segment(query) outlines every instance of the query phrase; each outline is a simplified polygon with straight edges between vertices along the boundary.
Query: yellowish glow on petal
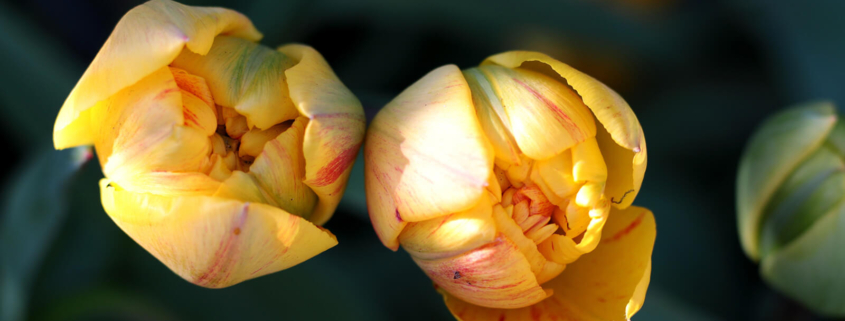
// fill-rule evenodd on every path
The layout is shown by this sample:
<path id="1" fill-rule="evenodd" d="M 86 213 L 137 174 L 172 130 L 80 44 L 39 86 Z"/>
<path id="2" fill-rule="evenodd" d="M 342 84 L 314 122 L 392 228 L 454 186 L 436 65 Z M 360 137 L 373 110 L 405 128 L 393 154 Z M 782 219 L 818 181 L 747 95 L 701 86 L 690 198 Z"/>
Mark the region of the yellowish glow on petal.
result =
<path id="1" fill-rule="evenodd" d="M 70 94 L 61 109 L 54 125 L 54 144 L 57 149 L 61 149 L 86 144 L 93 142 L 92 132 L 83 129 L 88 127 L 74 124 L 84 111 L 172 62 L 184 47 L 199 54 L 206 54 L 211 47 L 214 37 L 219 34 L 225 34 L 257 42 L 262 36 L 246 17 L 234 11 L 220 8 L 206 8 L 186 6 L 172 1 L 153 0 L 138 6 L 129 11 L 118 23 L 114 30 Z M 120 66 L 131 66 L 131 68 L 117 68 Z"/>
<path id="2" fill-rule="evenodd" d="M 469 88 L 460 70 L 455 65 L 448 65 L 434 70 L 407 89 L 381 110 L 370 126 L 365 147 L 367 198 L 371 219 L 380 238 L 385 245 L 394 249 L 398 246 L 396 238 L 407 221 L 420 221 L 464 210 L 476 204 L 485 191 L 488 177 L 493 167 L 493 151 L 482 131 L 472 104 Z"/>

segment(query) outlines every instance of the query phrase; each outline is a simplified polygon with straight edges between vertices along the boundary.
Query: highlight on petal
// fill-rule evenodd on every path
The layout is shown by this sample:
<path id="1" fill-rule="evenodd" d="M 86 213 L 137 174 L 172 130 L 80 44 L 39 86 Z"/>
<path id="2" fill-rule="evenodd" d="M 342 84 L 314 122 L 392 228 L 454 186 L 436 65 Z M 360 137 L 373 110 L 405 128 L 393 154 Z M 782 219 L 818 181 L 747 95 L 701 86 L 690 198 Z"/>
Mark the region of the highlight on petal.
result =
<path id="1" fill-rule="evenodd" d="M 169 197 L 125 191 L 115 183 L 103 178 L 100 183 L 102 202 L 106 211 L 119 227 L 149 252 L 183 278 L 197 285 L 212 288 L 226 287 L 246 280 L 288 268 L 304 261 L 336 245 L 338 240 L 331 233 L 299 217 L 268 205 L 207 196 L 193 196 Z"/>
<path id="2" fill-rule="evenodd" d="M 800 108 L 795 108 L 777 114 L 764 122 L 747 144 L 746 149 L 740 162 L 737 178 L 737 206 L 740 241 L 746 254 L 755 261 L 760 259 L 759 243 L 760 223 L 764 215 L 764 208 L 781 184 L 800 162 L 806 158 L 823 143 L 837 121 L 836 109 L 830 102 L 820 102 Z"/>
<path id="3" fill-rule="evenodd" d="M 305 163 L 305 182 L 320 198 L 309 220 L 318 225 L 324 224 L 329 219 L 339 203 L 344 191 L 352 166 L 364 137 L 366 119 L 361 103 L 337 77 L 322 56 L 313 48 L 302 45 L 286 45 L 277 50 L 298 62 L 285 71 L 289 88 L 290 98 L 300 114 L 310 119 L 304 133 L 303 152 Z"/>
<path id="4" fill-rule="evenodd" d="M 496 225 L 492 216 L 494 198 L 489 193 L 484 195 L 480 202 L 467 211 L 451 214 L 419 222 L 415 222 L 408 224 L 400 235 L 399 240 L 404 250 L 414 257 L 430 260 L 455 256 L 493 241 L 497 234 Z"/>
<path id="5" fill-rule="evenodd" d="M 365 147 L 367 198 L 371 219 L 382 242 L 389 248 L 396 249 L 398 245 L 396 238 L 407 221 L 421 221 L 448 214 L 465 210 L 477 203 L 484 192 L 493 166 L 494 153 L 482 130 L 473 107 L 469 87 L 460 70 L 455 65 L 447 65 L 434 70 L 412 85 L 381 110 L 370 126 Z"/>
<path id="6" fill-rule="evenodd" d="M 628 320 L 642 305 L 649 278 L 651 257 L 655 236 L 655 225 L 652 213 L 647 209 L 636 207 L 630 207 L 624 210 L 614 209 L 606 225 L 601 242 L 593 252 L 584 255 L 577 261 L 567 266 L 565 272 L 543 285 L 553 290 L 552 296 L 533 305 L 516 309 L 502 309 L 488 308 L 466 302 L 453 296 L 446 291 L 440 290 L 450 311 L 460 321 L 507 321 L 532 320 L 539 321 L 570 320 L 589 321 Z"/>
<path id="7" fill-rule="evenodd" d="M 257 42 L 262 36 L 247 18 L 239 13 L 228 9 L 192 7 L 165 0 L 154 0 L 133 8 L 119 21 L 114 30 L 70 94 L 63 105 L 54 125 L 54 145 L 58 149 L 93 143 L 93 133 L 88 129 L 92 124 L 90 120 L 84 117 L 79 121 L 81 113 L 157 70 L 170 64 L 184 48 L 199 54 L 206 54 L 211 47 L 214 37 L 220 34 L 224 34 Z M 131 64 L 132 68 L 117 68 Z"/>

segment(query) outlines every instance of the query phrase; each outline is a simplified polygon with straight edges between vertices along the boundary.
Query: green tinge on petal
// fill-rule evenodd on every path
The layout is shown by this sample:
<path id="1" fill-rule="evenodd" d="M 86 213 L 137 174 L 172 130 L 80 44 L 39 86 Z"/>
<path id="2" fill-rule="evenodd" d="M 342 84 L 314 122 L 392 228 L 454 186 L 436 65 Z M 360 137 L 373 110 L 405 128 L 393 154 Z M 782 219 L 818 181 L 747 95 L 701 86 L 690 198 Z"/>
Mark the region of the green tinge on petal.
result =
<path id="1" fill-rule="evenodd" d="M 840 232 L 845 230 L 845 202 L 842 202 L 814 223 L 811 228 L 782 250 L 762 258 L 761 273 L 764 278 L 770 285 L 797 300 L 815 312 L 824 315 L 832 317 L 845 317 L 845 276 L 842 272 L 845 268 L 845 255 L 842 250 L 845 245 L 845 233 Z"/>
<path id="2" fill-rule="evenodd" d="M 285 70 L 296 64 L 295 60 L 280 52 L 244 39 L 218 35 L 208 53 L 204 55 L 185 50 L 173 61 L 172 65 L 204 78 L 207 82 L 216 103 L 222 106 L 233 108 L 246 117 L 249 123 L 261 129 L 266 129 L 284 121 L 296 118 L 300 114 L 289 97 Z"/>
<path id="3" fill-rule="evenodd" d="M 834 205 L 841 200 L 845 192 L 845 163 L 839 155 L 825 145 L 812 154 L 802 163 L 793 172 L 773 195 L 772 200 L 764 211 L 764 220 L 761 227 L 760 244 L 761 257 L 765 257 L 769 253 L 789 243 L 812 225 L 815 219 L 827 212 Z"/>
<path id="4" fill-rule="evenodd" d="M 737 183 L 737 201 L 738 223 L 740 238 L 744 250 L 748 256 L 755 260 L 760 260 L 759 243 L 760 223 L 763 219 L 763 210 L 777 189 L 798 164 L 821 145 L 834 126 L 837 119 L 834 106 L 826 101 L 787 110 L 776 115 L 766 121 L 757 131 L 748 144 L 740 162 Z"/>

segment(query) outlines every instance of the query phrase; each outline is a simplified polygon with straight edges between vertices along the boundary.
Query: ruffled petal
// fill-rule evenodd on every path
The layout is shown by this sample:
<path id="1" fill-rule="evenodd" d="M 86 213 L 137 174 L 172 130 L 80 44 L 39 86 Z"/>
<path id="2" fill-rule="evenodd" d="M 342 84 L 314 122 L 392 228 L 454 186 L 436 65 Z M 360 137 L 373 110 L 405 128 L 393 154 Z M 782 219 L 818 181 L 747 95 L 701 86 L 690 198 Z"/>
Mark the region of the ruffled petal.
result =
<path id="1" fill-rule="evenodd" d="M 311 47 L 300 45 L 288 45 L 277 49 L 299 63 L 285 71 L 291 99 L 301 114 L 310 119 L 304 133 L 303 151 L 305 162 L 305 183 L 319 196 L 319 201 L 310 218 L 313 223 L 320 225 L 328 221 L 341 199 L 354 161 L 364 137 L 366 122 L 362 105 L 358 100 L 340 81 L 320 54 Z"/>
<path id="2" fill-rule="evenodd" d="M 613 203 L 615 207 L 624 209 L 632 203 L 641 186 L 647 162 L 647 153 L 644 135 L 638 119 L 625 100 L 614 91 L 596 79 L 542 53 L 523 51 L 511 51 L 488 57 L 481 65 L 496 64 L 511 68 L 519 67 L 539 72 L 558 79 L 572 87 L 603 126 L 597 126 L 597 139 L 608 168 L 608 177 L 605 194 Z"/>
<path id="3" fill-rule="evenodd" d="M 630 207 L 624 210 L 613 210 L 605 227 L 605 233 L 600 244 L 594 251 L 583 256 L 577 261 L 567 266 L 563 273 L 544 285 L 554 291 L 552 296 L 536 304 L 518 309 L 496 309 L 479 306 L 459 299 L 445 291 L 441 291 L 448 308 L 459 321 L 511 321 L 532 320 L 541 321 L 564 320 L 596 321 L 617 320 L 628 320 L 642 305 L 649 280 L 651 256 L 656 233 L 653 215 L 649 210 L 637 207 Z"/>
<path id="4" fill-rule="evenodd" d="M 153 0 L 132 9 L 119 21 L 114 30 L 70 94 L 63 105 L 54 125 L 54 145 L 58 149 L 93 143 L 93 133 L 89 131 L 90 119 L 85 119 L 76 124 L 81 113 L 126 87 L 133 84 L 155 71 L 171 63 L 185 47 L 199 54 L 205 54 L 210 49 L 215 36 L 223 34 L 244 38 L 251 41 L 257 41 L 262 37 L 247 18 L 241 14 L 231 10 L 220 8 L 206 8 L 185 6 L 171 1 Z"/>
<path id="5" fill-rule="evenodd" d="M 312 224 L 304 219 L 268 205 L 206 196 L 167 197 L 150 194 L 128 192 L 107 179 L 100 181 L 102 203 L 106 211 L 119 227 L 144 248 L 178 275 L 194 284 L 211 288 L 221 288 L 294 266 L 336 245 L 338 240 L 331 233 Z"/>
<path id="6" fill-rule="evenodd" d="M 365 149 L 367 198 L 371 219 L 382 242 L 389 248 L 396 249 L 398 245 L 396 238 L 406 221 L 420 221 L 468 209 L 477 203 L 485 190 L 488 178 L 492 171 L 494 153 L 477 120 L 468 85 L 459 69 L 452 64 L 434 70 L 412 85 L 381 110 L 370 125 Z"/>

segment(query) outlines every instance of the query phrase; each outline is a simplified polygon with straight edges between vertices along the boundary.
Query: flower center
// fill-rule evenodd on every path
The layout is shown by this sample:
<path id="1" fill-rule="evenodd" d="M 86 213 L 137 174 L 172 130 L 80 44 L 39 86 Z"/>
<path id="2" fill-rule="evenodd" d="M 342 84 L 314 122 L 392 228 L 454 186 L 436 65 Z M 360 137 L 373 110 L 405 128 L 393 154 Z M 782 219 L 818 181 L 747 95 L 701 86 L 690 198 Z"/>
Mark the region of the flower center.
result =
<path id="1" fill-rule="evenodd" d="M 240 114 L 233 108 L 225 107 L 215 103 L 205 79 L 178 68 L 169 67 L 182 94 L 184 123 L 185 126 L 197 128 L 209 136 L 211 147 L 208 166 L 203 172 L 218 181 L 223 181 L 230 176 L 232 171 L 239 170 L 243 172 L 248 172 L 255 159 L 263 150 L 265 144 L 292 126 L 293 120 L 285 121 L 264 130 L 249 125 L 245 116 Z"/>

